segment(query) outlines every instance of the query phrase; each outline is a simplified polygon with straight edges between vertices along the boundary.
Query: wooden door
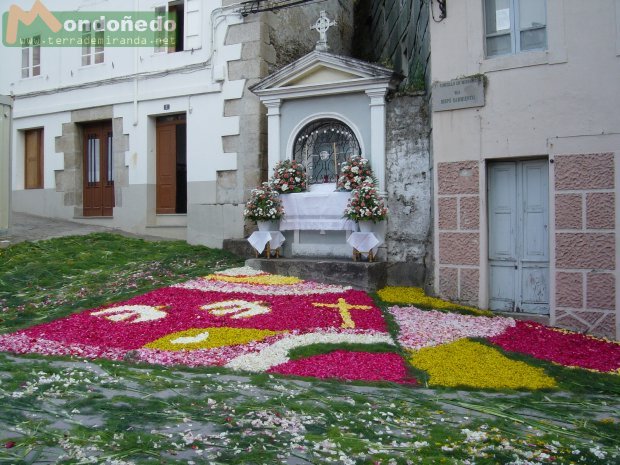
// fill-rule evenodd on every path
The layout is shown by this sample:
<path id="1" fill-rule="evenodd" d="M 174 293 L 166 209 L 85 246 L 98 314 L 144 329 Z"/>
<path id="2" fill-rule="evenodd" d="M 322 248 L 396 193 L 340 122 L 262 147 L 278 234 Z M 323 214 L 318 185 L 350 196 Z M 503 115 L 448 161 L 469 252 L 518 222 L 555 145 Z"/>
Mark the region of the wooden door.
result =
<path id="1" fill-rule="evenodd" d="M 83 129 L 84 146 L 83 151 L 83 216 L 112 216 L 114 204 L 114 167 L 113 163 L 112 126 L 110 121 L 85 125 Z"/>
<path id="2" fill-rule="evenodd" d="M 182 214 L 187 212 L 186 177 L 186 120 L 184 114 L 158 118 L 156 136 L 156 214 Z"/>
<path id="3" fill-rule="evenodd" d="M 36 189 L 44 187 L 43 178 L 43 129 L 36 129 L 25 131 L 25 189 Z"/>
<path id="4" fill-rule="evenodd" d="M 489 166 L 488 200 L 489 210 L 489 248 L 490 292 L 489 307 L 493 310 L 548 314 L 549 308 L 548 285 L 549 281 L 548 206 L 548 160 L 533 160 L 529 161 L 496 163 Z"/>

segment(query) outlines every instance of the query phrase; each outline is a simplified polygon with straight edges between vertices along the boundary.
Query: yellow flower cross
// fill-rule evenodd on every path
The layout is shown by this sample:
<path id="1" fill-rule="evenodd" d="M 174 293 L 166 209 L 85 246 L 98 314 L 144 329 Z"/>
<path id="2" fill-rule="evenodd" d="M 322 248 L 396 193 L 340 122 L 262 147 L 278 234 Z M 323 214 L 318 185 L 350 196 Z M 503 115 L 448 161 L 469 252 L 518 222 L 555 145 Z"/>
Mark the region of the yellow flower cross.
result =
<path id="1" fill-rule="evenodd" d="M 312 304 L 313 306 L 320 307 L 334 308 L 339 310 L 341 316 L 343 321 L 341 328 L 348 328 L 352 329 L 355 328 L 355 324 L 351 317 L 349 310 L 353 309 L 360 310 L 369 310 L 373 308 L 371 306 L 359 305 L 352 305 L 348 304 L 344 298 L 339 298 L 337 304 L 315 303 Z"/>

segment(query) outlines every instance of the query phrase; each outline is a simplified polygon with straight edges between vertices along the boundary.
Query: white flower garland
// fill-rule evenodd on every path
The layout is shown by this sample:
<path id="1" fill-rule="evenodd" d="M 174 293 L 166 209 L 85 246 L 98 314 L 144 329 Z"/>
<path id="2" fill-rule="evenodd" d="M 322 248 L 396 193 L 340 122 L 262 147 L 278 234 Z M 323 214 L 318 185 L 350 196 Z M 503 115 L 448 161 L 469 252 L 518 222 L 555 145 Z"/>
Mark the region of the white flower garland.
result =
<path id="1" fill-rule="evenodd" d="M 288 356 L 290 350 L 295 348 L 307 346 L 315 344 L 338 344 L 342 343 L 357 344 L 370 344 L 385 343 L 393 346 L 395 344 L 389 334 L 372 331 L 352 333 L 348 332 L 318 331 L 318 332 L 295 335 L 288 336 L 263 349 L 257 353 L 244 354 L 230 361 L 226 366 L 233 369 L 247 371 L 256 373 L 266 371 L 273 367 L 287 362 L 290 360 Z"/>
<path id="2" fill-rule="evenodd" d="M 253 268 L 248 266 L 243 266 L 245 267 L 240 267 L 227 269 L 222 271 L 218 271 L 213 274 L 233 277 L 246 276 L 254 276 L 265 275 L 268 274 L 260 270 L 257 270 Z"/>

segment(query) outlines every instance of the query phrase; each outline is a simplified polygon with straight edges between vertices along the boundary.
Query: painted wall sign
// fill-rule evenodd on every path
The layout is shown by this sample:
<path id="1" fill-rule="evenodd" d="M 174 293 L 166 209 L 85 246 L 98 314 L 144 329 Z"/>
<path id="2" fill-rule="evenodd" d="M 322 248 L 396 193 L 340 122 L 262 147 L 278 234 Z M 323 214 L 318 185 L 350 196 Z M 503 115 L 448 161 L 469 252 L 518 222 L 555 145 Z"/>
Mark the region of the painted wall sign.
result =
<path id="1" fill-rule="evenodd" d="M 485 106 L 485 100 L 483 79 L 471 77 L 442 82 L 436 82 L 433 86 L 432 103 L 434 112 L 444 111 Z"/>

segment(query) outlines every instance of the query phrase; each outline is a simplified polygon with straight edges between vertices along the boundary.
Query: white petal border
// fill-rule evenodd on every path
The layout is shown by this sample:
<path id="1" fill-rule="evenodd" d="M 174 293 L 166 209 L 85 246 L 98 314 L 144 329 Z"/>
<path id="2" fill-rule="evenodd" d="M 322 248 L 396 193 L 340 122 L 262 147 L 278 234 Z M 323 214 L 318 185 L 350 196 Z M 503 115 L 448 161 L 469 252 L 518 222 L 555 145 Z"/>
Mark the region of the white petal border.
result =
<path id="1" fill-rule="evenodd" d="M 355 333 L 315 332 L 298 335 L 293 335 L 286 337 L 255 353 L 246 354 L 236 357 L 225 365 L 228 368 L 258 373 L 266 371 L 271 368 L 289 361 L 288 352 L 295 348 L 316 344 L 332 344 L 339 343 L 362 344 L 370 344 L 385 343 L 394 346 L 394 342 L 388 334 L 370 332 L 362 334 Z"/>

